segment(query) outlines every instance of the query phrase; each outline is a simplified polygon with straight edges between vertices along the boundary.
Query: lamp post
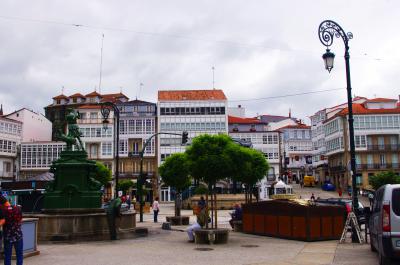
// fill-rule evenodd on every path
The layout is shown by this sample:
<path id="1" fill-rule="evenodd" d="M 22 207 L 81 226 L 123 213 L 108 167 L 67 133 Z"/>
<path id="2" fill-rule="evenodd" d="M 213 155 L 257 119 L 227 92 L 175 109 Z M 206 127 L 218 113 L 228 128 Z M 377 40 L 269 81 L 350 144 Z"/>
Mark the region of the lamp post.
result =
<path id="1" fill-rule="evenodd" d="M 350 66 L 349 61 L 350 57 L 349 52 L 349 46 L 348 44 L 349 40 L 353 38 L 353 34 L 350 32 L 346 32 L 335 22 L 331 20 L 324 20 L 320 25 L 318 30 L 319 38 L 322 44 L 327 48 L 325 53 L 322 57 L 324 61 L 326 70 L 330 73 L 333 67 L 334 59 L 335 55 L 331 52 L 329 48 L 333 43 L 334 37 L 338 38 L 341 37 L 344 43 L 345 47 L 345 52 L 344 54 L 346 70 L 347 93 L 348 113 L 348 118 L 350 150 L 350 159 L 351 169 L 350 173 L 352 180 L 352 205 L 353 211 L 357 216 L 358 210 L 358 200 L 357 196 L 356 175 L 355 145 L 354 138 L 353 114 L 352 107 L 351 83 L 350 76 Z M 352 238 L 353 242 L 357 241 L 354 229 L 353 228 L 352 234 Z M 346 137 L 345 135 L 342 137 Z"/>
<path id="2" fill-rule="evenodd" d="M 120 113 L 118 108 L 114 103 L 110 102 L 103 102 L 105 103 L 101 103 L 101 112 L 103 119 L 102 124 L 103 122 L 103 127 L 106 131 L 109 123 L 108 118 L 110 113 L 110 109 L 113 109 L 114 113 L 114 136 L 113 141 L 114 139 L 115 153 L 115 159 L 116 163 L 115 168 L 115 192 L 114 197 L 117 198 L 118 196 L 118 192 L 119 170 L 119 123 L 120 117 L 119 113 Z"/>
<path id="3" fill-rule="evenodd" d="M 138 184 L 137 188 L 139 196 L 139 207 L 140 205 L 139 212 L 140 222 L 143 222 L 143 202 L 144 204 L 143 197 L 143 191 L 145 180 L 145 175 L 143 172 L 143 165 L 144 153 L 146 148 L 154 137 L 160 134 L 169 135 L 177 135 L 182 137 L 182 142 L 181 140 L 182 145 L 186 144 L 188 140 L 188 132 L 185 131 L 181 133 L 183 134 L 171 133 L 162 132 L 160 133 L 156 133 L 150 136 L 143 145 L 142 149 L 139 154 L 140 160 L 140 170 Z"/>

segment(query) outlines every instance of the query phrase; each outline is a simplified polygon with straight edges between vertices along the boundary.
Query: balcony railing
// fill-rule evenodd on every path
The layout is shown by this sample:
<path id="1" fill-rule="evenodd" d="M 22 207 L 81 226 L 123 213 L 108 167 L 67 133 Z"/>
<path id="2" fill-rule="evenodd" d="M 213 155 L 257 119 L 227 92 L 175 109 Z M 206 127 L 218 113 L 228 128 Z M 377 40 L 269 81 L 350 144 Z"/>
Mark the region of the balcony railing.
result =
<path id="1" fill-rule="evenodd" d="M 367 145 L 367 150 L 370 151 L 400 151 L 400 145 L 398 144 L 390 144 L 388 145 Z"/>
<path id="2" fill-rule="evenodd" d="M 377 163 L 372 163 L 374 164 L 357 164 L 356 167 L 357 170 L 377 170 L 394 169 L 399 169 L 400 165 L 399 163 L 385 163 L 381 164 Z"/>
<path id="3" fill-rule="evenodd" d="M 120 172 L 119 175 L 120 178 L 135 178 L 139 177 L 140 173 L 139 171 L 126 171 L 124 172 Z M 145 170 L 142 172 L 147 173 L 147 178 L 153 178 L 151 177 L 155 176 L 155 172 L 153 171 L 146 172 Z"/>
<path id="4" fill-rule="evenodd" d="M 330 171 L 335 172 L 340 172 L 345 171 L 345 167 L 341 165 L 337 166 L 335 166 L 329 167 Z"/>
<path id="5" fill-rule="evenodd" d="M 79 124 L 101 124 L 103 123 L 103 119 L 99 118 L 87 118 L 83 119 L 78 119 L 77 122 Z M 109 119 L 110 123 L 112 123 L 112 119 Z"/>

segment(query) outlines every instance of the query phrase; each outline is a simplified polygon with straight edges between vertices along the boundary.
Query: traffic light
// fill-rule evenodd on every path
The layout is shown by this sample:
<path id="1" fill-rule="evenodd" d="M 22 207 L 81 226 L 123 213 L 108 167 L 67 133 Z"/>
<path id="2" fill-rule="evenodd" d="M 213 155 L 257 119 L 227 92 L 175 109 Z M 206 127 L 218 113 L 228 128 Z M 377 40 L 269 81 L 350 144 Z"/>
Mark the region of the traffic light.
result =
<path id="1" fill-rule="evenodd" d="M 183 131 L 182 136 L 182 145 L 185 145 L 188 141 L 188 132 L 187 131 Z"/>

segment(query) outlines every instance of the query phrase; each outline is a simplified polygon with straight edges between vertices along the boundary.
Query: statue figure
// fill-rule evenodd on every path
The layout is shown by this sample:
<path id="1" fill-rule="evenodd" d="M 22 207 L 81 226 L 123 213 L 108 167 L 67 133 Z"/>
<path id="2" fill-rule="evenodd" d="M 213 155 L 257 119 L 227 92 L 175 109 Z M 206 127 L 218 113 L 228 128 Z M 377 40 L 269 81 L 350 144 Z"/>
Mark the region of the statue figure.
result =
<path id="1" fill-rule="evenodd" d="M 80 150 L 84 152 L 84 148 L 81 139 L 80 140 L 81 132 L 79 131 L 79 127 L 77 124 L 77 119 L 79 119 L 79 113 L 71 109 L 68 109 L 68 114 L 66 115 L 66 119 L 68 126 L 68 134 L 66 135 L 62 133 L 58 136 L 58 138 L 66 143 L 66 151 L 72 151 L 72 146 L 75 146 L 78 151 Z"/>

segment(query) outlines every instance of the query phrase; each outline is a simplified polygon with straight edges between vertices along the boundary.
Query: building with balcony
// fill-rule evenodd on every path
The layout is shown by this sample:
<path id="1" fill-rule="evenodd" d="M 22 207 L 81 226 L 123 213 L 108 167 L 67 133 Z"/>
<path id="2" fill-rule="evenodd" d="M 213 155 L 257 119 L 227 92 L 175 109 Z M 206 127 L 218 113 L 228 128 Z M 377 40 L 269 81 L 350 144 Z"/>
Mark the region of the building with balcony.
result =
<path id="1" fill-rule="evenodd" d="M 17 149 L 21 141 L 22 135 L 22 122 L 10 119 L 0 115 L 0 181 L 11 181 L 15 180 L 18 173 Z"/>
<path id="2" fill-rule="evenodd" d="M 313 175 L 322 182 L 330 179 L 329 175 L 328 166 L 328 158 L 326 154 L 326 146 L 325 137 L 324 122 L 332 117 L 342 110 L 347 107 L 347 103 L 343 103 L 338 105 L 320 110 L 310 117 L 311 123 L 311 127 L 312 153 L 312 161 Z M 363 97 L 354 97 L 353 100 L 354 103 L 364 103 L 367 99 Z"/>
<path id="3" fill-rule="evenodd" d="M 302 179 L 306 175 L 312 175 L 312 151 L 311 130 L 311 126 L 299 122 L 294 125 L 288 125 L 278 129 L 283 133 L 284 158 L 284 169 L 290 177 L 294 180 L 298 180 Z"/>
<path id="4" fill-rule="evenodd" d="M 369 185 L 369 177 L 379 172 L 390 170 L 400 173 L 399 163 L 400 145 L 400 108 L 396 99 L 376 98 L 370 100 L 366 100 L 362 103 L 353 103 L 354 126 L 356 155 L 356 176 L 357 184 L 361 187 L 365 187 Z M 344 108 L 324 122 L 326 153 L 328 157 L 329 174 L 332 181 L 338 186 L 344 188 L 351 184 L 351 179 L 349 175 L 350 161 L 348 122 L 348 109 Z"/>
<path id="5" fill-rule="evenodd" d="M 66 144 L 63 142 L 50 142 L 25 142 L 21 143 L 19 159 L 20 161 L 20 165 L 19 180 L 23 181 L 24 180 L 30 179 L 42 174 L 49 172 L 52 162 L 59 159 L 61 151 L 65 149 Z"/>
<path id="6" fill-rule="evenodd" d="M 134 100 L 116 104 L 120 112 L 120 133 L 119 137 L 120 165 L 120 179 L 130 179 L 136 182 L 140 174 L 140 159 L 139 154 L 147 140 L 157 132 L 157 107 L 155 103 L 138 100 Z M 143 171 L 147 176 L 147 180 L 150 181 L 151 189 L 148 200 L 159 195 L 159 189 L 158 185 L 159 181 L 158 176 L 158 162 L 156 149 L 157 145 L 156 143 L 157 138 L 153 137 L 144 151 L 143 160 Z"/>
<path id="7" fill-rule="evenodd" d="M 185 151 L 185 146 L 181 145 L 183 131 L 187 131 L 189 139 L 202 134 L 211 134 L 228 133 L 227 103 L 227 99 L 222 90 L 212 89 L 214 90 L 171 90 L 158 92 L 158 107 L 157 111 L 158 121 L 158 129 L 160 133 L 174 133 L 177 135 L 166 135 L 160 134 L 158 138 L 158 159 L 159 165 L 167 157 L 174 153 Z M 169 187 L 162 186 L 160 200 L 167 201 L 171 200 L 171 191 Z"/>
<path id="8" fill-rule="evenodd" d="M 98 104 L 94 104 L 90 105 L 83 105 L 78 107 L 76 111 L 79 111 L 80 117 L 77 121 L 81 135 L 81 140 L 88 155 L 88 159 L 100 161 L 106 165 L 113 172 L 115 171 L 114 154 L 115 150 L 114 135 L 114 114 L 111 110 L 108 120 L 109 122 L 106 128 L 103 125 L 103 119 L 101 113 L 101 106 Z"/>
<path id="9" fill-rule="evenodd" d="M 53 97 L 53 103 L 45 107 L 45 114 L 46 118 L 52 122 L 52 141 L 57 141 L 56 137 L 59 132 L 65 132 L 66 128 L 66 123 L 65 116 L 68 109 L 73 109 L 75 110 L 84 105 L 96 105 L 102 102 L 106 102 L 107 101 L 115 103 L 118 102 L 125 102 L 130 99 L 122 93 L 105 94 L 101 94 L 95 91 L 85 95 L 83 95 L 80 93 L 76 93 L 72 95 L 68 96 L 63 94 Z"/>

